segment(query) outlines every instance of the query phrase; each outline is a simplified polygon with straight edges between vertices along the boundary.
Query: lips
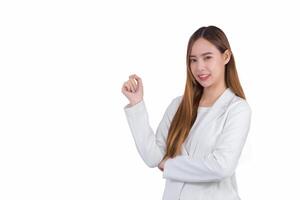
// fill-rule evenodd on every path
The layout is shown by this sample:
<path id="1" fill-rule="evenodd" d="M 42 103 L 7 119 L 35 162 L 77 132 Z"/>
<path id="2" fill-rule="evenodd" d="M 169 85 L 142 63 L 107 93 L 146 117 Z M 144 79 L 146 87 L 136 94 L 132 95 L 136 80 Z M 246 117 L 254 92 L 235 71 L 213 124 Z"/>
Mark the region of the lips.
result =
<path id="1" fill-rule="evenodd" d="M 207 80 L 210 76 L 210 74 L 200 74 L 202 75 L 198 75 L 199 79 L 202 81 L 203 81 Z"/>

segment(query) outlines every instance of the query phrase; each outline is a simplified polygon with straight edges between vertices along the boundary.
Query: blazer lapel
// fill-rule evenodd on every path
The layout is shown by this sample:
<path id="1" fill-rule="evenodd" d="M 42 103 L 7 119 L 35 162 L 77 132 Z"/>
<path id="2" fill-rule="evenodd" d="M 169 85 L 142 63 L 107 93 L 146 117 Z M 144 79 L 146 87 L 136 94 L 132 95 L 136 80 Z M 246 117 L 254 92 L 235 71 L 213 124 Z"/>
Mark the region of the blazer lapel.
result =
<path id="1" fill-rule="evenodd" d="M 227 88 L 218 98 L 211 107 L 204 119 L 203 118 L 202 122 L 199 127 L 203 128 L 203 126 L 204 126 L 211 122 L 215 119 L 219 118 L 226 110 L 226 109 L 234 96 L 234 94 L 230 88 Z"/>
<path id="2" fill-rule="evenodd" d="M 207 125 L 211 122 L 220 117 L 225 113 L 226 109 L 235 95 L 233 91 L 229 88 L 227 88 L 218 98 L 211 107 L 207 114 L 205 116 L 200 124 L 196 124 L 197 118 L 190 131 L 190 132 L 194 131 L 194 130 L 196 127 L 197 126 L 198 131 L 199 129 L 204 130 Z M 182 145 L 182 154 L 188 154 L 187 150 L 185 149 L 185 145 Z"/>

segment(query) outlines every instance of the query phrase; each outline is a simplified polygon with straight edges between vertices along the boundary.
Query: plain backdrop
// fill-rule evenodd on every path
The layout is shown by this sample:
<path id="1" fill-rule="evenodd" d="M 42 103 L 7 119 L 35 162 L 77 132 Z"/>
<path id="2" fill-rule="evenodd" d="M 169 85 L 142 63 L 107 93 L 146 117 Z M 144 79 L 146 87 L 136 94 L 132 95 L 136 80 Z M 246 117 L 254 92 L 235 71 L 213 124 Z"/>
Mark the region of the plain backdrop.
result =
<path id="1" fill-rule="evenodd" d="M 144 98 L 152 127 L 155 132 L 166 108 L 174 97 L 183 94 L 186 77 L 185 59 L 187 43 L 191 34 L 202 26 L 214 25 L 220 27 L 226 34 L 229 40 L 235 57 L 240 80 L 253 113 L 249 135 L 236 172 L 239 194 L 243 200 L 288 199 L 300 199 L 298 185 L 300 164 L 299 91 L 299 47 L 300 43 L 299 12 L 297 1 L 170 1 L 137 1 L 129 0 L 93 1 L 87 0 L 17 1 L 0 1 L 0 200 L 28 199 L 32 200 L 127 199 L 161 199 L 165 183 L 161 171 L 156 168 L 149 168 L 144 164 L 137 151 L 122 108 L 129 102 L 121 92 L 122 84 L 128 80 L 129 75 L 135 73 L 142 78 L 144 85 Z"/>

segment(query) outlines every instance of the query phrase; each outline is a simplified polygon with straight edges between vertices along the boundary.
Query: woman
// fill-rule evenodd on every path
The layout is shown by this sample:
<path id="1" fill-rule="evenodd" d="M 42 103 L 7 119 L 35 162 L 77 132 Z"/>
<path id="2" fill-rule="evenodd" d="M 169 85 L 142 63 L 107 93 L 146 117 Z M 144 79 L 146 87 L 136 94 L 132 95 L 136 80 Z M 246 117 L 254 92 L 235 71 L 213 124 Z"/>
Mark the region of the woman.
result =
<path id="1" fill-rule="evenodd" d="M 166 183 L 163 196 L 163 200 L 222 200 L 240 200 L 236 184 L 235 171 L 249 131 L 251 118 L 251 109 L 246 99 L 238 77 L 233 54 L 226 36 L 222 30 L 214 26 L 200 27 L 189 39 L 186 61 L 187 65 L 187 76 L 184 94 L 173 99 L 167 108 L 155 134 L 149 124 L 148 115 L 143 97 L 143 88 L 142 79 L 133 73 L 123 85 L 122 92 L 128 99 L 130 103 L 124 107 L 125 113 L 139 153 L 146 164 L 150 167 L 158 167 L 163 173 Z"/>

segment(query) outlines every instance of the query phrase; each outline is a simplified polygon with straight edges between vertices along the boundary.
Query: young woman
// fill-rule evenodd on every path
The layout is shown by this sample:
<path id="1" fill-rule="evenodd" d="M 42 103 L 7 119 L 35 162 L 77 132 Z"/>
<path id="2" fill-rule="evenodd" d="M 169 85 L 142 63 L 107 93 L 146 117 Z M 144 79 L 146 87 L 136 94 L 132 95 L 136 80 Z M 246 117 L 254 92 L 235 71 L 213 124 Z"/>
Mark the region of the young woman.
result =
<path id="1" fill-rule="evenodd" d="M 124 82 L 122 92 L 128 99 L 130 103 L 123 107 L 140 156 L 149 167 L 158 167 L 163 173 L 166 182 L 163 199 L 167 200 L 240 200 L 236 182 L 235 171 L 250 128 L 251 114 L 251 109 L 246 99 L 238 77 L 233 54 L 226 36 L 222 30 L 216 26 L 200 27 L 190 38 L 187 49 L 187 76 L 184 94 L 173 99 L 168 106 L 155 134 L 149 124 L 148 115 L 143 97 L 143 88 L 142 79 L 134 74 L 130 76 L 128 81 Z"/>

